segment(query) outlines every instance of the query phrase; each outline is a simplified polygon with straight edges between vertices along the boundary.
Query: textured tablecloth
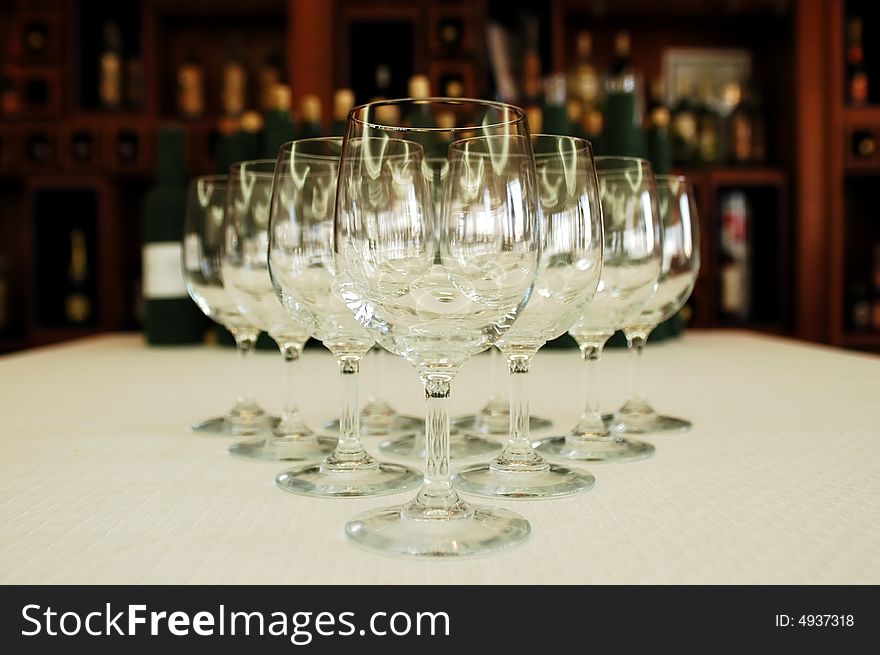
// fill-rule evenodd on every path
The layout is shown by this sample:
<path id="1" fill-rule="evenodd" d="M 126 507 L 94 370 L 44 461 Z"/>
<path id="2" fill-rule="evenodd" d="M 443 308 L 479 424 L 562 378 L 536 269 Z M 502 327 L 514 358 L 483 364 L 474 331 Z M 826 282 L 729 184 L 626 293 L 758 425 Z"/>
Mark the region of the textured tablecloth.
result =
<path id="1" fill-rule="evenodd" d="M 277 490 L 272 479 L 285 463 L 246 462 L 226 455 L 233 438 L 192 434 L 188 423 L 226 411 L 236 390 L 237 361 L 233 350 L 215 347 L 149 348 L 135 335 L 114 335 L 0 358 L 0 583 L 880 583 L 880 359 L 738 332 L 692 332 L 682 339 L 648 348 L 645 361 L 649 396 L 659 410 L 693 419 L 693 431 L 648 438 L 658 448 L 655 458 L 630 464 L 591 464 L 597 483 L 591 491 L 565 499 L 533 502 L 497 501 L 526 515 L 533 531 L 525 545 L 490 557 L 456 561 L 418 561 L 374 555 L 347 544 L 342 527 L 348 518 L 360 511 L 404 500 L 409 494 L 368 499 L 325 500 L 300 497 Z M 532 409 L 565 430 L 575 421 L 582 404 L 581 363 L 574 351 L 539 353 L 531 375 Z M 337 410 L 336 365 L 323 350 L 306 353 L 301 368 L 303 412 L 312 425 L 319 425 Z M 485 400 L 490 360 L 483 354 L 470 362 L 455 384 L 451 404 L 455 413 L 474 412 Z M 421 414 L 423 397 L 414 372 L 396 358 L 389 362 L 385 387 L 399 410 Z M 281 356 L 267 352 L 256 355 L 257 397 L 270 411 L 280 409 Z M 625 398 L 627 374 L 626 352 L 608 352 L 603 365 L 603 408 L 612 409 Z"/>

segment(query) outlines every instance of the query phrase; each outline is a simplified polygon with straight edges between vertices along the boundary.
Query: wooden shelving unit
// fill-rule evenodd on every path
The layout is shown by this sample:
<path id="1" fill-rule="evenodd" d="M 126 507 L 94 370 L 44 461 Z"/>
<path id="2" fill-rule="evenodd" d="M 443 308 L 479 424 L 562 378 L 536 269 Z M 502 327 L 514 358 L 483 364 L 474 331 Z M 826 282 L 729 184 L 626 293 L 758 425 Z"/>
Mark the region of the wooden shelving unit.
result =
<path id="1" fill-rule="evenodd" d="M 0 252 L 10 266 L 10 305 L 16 318 L 0 336 L 0 352 L 85 334 L 83 328 L 49 328 L 36 322 L 34 300 L 28 293 L 35 262 L 26 188 L 90 179 L 106 208 L 99 254 L 103 274 L 115 280 L 101 287 L 99 329 L 136 329 L 140 204 L 153 174 L 155 132 L 160 125 L 174 118 L 173 79 L 176 63 L 189 46 L 221 58 L 229 31 L 242 30 L 248 62 L 257 62 L 270 45 L 280 47 L 295 103 L 306 94 L 319 95 L 329 124 L 333 90 L 352 83 L 350 39 L 359 22 L 403 22 L 413 35 L 411 52 L 399 47 L 398 59 L 411 63 L 412 72 L 440 76 L 460 73 L 473 95 L 486 95 L 490 81 L 484 43 L 490 0 L 250 0 L 140 0 L 116 5 L 136 14 L 137 35 L 146 91 L 142 107 L 106 112 L 83 89 L 83 50 L 102 47 L 82 31 L 83 0 L 18 1 L 0 6 L 0 45 L 27 20 L 38 17 L 46 22 L 50 46 L 41 57 L 23 57 L 20 78 L 44 80 L 47 99 L 43 107 L 24 108 L 16 119 L 0 122 Z M 830 205 L 842 206 L 842 176 L 827 201 L 825 166 L 843 172 L 842 150 L 829 158 L 824 141 L 829 124 L 823 90 L 817 82 L 828 50 L 829 32 L 840 31 L 840 20 L 823 0 L 654 1 L 554 0 L 534 5 L 549 17 L 545 71 L 565 70 L 572 53 L 576 29 L 593 26 L 597 65 L 608 66 L 614 30 L 627 28 L 633 33 L 634 59 L 649 80 L 657 73 L 662 49 L 667 45 L 752 48 L 768 113 L 768 164 L 753 168 L 720 167 L 690 171 L 698 188 L 703 236 L 702 276 L 696 292 L 696 326 L 719 326 L 716 285 L 717 195 L 722 188 L 758 189 L 777 198 L 779 320 L 756 320 L 747 325 L 822 341 L 828 337 L 827 316 L 842 316 L 842 299 L 826 292 Z M 201 119 L 187 123 L 189 172 L 193 174 L 212 171 L 210 144 L 216 125 L 216 110 Z M 846 129 L 869 123 L 880 127 L 880 107 L 849 109 L 834 107 L 834 140 Z M 449 51 L 436 37 L 440 20 L 461 20 L 465 30 L 461 48 Z M 831 287 L 843 290 L 841 235 L 831 235 Z M 91 157 L 79 161 L 71 155 L 71 142 L 78 133 L 88 133 L 94 145 Z M 46 139 L 47 162 L 29 162 L 26 153 L 30 134 Z M 123 135 L 138 137 L 137 157 L 120 160 L 118 139 Z M 871 340 L 859 335 L 848 338 L 838 324 L 832 330 L 835 342 L 848 345 Z M 216 93 L 216 81 L 207 81 L 208 93 Z M 873 173 L 849 168 L 850 175 Z M 513 2 L 510 12 L 525 3 Z M 250 30 L 261 38 L 247 39 Z"/>
<path id="2" fill-rule="evenodd" d="M 880 95 L 877 88 L 880 84 L 880 53 L 867 51 L 867 55 L 874 60 L 867 63 L 871 88 L 870 105 L 852 106 L 846 99 L 845 57 L 846 19 L 851 12 L 860 15 L 871 32 L 865 35 L 866 48 L 872 47 L 871 35 L 876 35 L 880 11 L 876 4 L 849 0 L 836 0 L 827 5 L 826 16 L 829 47 L 828 94 L 829 115 L 828 134 L 830 171 L 829 192 L 830 220 L 828 234 L 830 249 L 829 263 L 830 339 L 833 344 L 851 348 L 880 351 L 880 331 L 857 331 L 853 329 L 851 287 L 861 279 L 870 286 L 871 244 L 880 243 L 880 224 L 877 220 L 877 202 L 875 196 L 880 184 L 880 155 L 867 159 L 856 157 L 852 150 L 853 136 L 861 131 L 880 137 Z"/>

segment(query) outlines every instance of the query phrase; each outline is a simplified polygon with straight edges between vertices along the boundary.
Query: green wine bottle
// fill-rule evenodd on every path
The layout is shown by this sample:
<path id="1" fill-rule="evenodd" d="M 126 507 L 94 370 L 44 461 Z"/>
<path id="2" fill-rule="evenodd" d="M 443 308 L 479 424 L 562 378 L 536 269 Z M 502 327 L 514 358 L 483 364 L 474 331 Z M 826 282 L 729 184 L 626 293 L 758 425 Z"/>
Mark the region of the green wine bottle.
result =
<path id="1" fill-rule="evenodd" d="M 185 134 L 179 127 L 163 127 L 158 131 L 156 182 L 146 196 L 143 208 L 142 249 L 144 312 L 144 329 L 147 343 L 159 345 L 195 343 L 202 342 L 208 320 L 188 296 L 181 269 L 181 241 L 186 201 L 186 182 L 184 168 Z"/>
<path id="2" fill-rule="evenodd" d="M 307 95 L 302 98 L 301 105 L 301 120 L 297 129 L 296 138 L 300 139 L 320 137 L 325 135 L 321 122 L 321 101 L 317 96 L 311 95 Z"/>
<path id="3" fill-rule="evenodd" d="M 295 130 L 291 114 L 291 93 L 289 85 L 277 84 L 273 88 L 273 94 L 272 108 L 266 113 L 263 137 L 262 155 L 264 158 L 275 159 L 278 155 L 280 147 L 285 143 L 294 139 Z"/>
<path id="4" fill-rule="evenodd" d="M 334 95 L 334 106 L 333 121 L 331 126 L 330 135 L 341 137 L 344 135 L 348 114 L 354 106 L 355 102 L 355 97 L 353 91 L 347 88 L 337 89 Z"/>

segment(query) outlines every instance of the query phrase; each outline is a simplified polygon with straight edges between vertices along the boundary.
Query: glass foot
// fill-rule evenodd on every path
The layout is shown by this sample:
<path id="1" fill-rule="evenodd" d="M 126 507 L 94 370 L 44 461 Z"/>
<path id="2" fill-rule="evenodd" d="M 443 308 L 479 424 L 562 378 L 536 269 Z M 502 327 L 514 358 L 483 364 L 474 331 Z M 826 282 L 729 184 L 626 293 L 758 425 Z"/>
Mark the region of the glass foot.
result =
<path id="1" fill-rule="evenodd" d="M 647 414 L 639 414 L 617 413 L 610 417 L 607 422 L 608 429 L 613 432 L 628 434 L 644 434 L 664 432 L 686 431 L 692 428 L 692 423 L 684 419 L 660 415 L 654 412 Z"/>
<path id="2" fill-rule="evenodd" d="M 486 456 L 495 453 L 500 449 L 500 445 L 477 436 L 454 434 L 450 436 L 450 458 L 460 460 Z M 380 443 L 379 450 L 383 453 L 403 458 L 424 461 L 426 456 L 426 440 L 423 432 L 394 440 L 390 440 Z"/>
<path id="3" fill-rule="evenodd" d="M 348 469 L 342 470 L 327 466 L 326 461 L 319 464 L 290 469 L 278 474 L 275 479 L 277 486 L 286 491 L 303 495 L 323 497 L 355 497 L 385 495 L 410 489 L 420 484 L 423 480 L 422 474 L 402 465 L 376 462 L 362 469 Z"/>
<path id="4" fill-rule="evenodd" d="M 453 418 L 451 422 L 451 428 L 457 431 L 473 434 L 498 436 L 506 438 L 509 434 L 509 414 L 501 421 L 479 414 L 477 415 L 469 415 Z M 551 428 L 553 424 L 549 419 L 534 416 L 530 417 L 529 430 L 535 432 Z"/>
<path id="5" fill-rule="evenodd" d="M 403 506 L 390 507 L 366 512 L 357 516 L 346 524 L 345 530 L 349 538 L 358 545 L 369 550 L 385 554 L 419 557 L 463 557 L 484 555 L 520 544 L 527 538 L 530 528 L 528 521 L 517 513 L 505 509 L 467 505 L 468 511 L 462 516 L 455 518 L 425 518 L 408 516 Z"/>
<path id="6" fill-rule="evenodd" d="M 256 439 L 237 443 L 229 448 L 229 453 L 234 456 L 253 460 L 274 461 L 294 461 L 321 460 L 332 452 L 336 446 L 337 439 L 328 437 L 316 437 L 312 436 L 293 439 L 275 438 Z"/>
<path id="7" fill-rule="evenodd" d="M 489 463 L 465 469 L 454 475 L 452 481 L 458 491 L 478 496 L 515 499 L 545 499 L 561 497 L 588 490 L 595 484 L 595 476 L 586 472 L 581 472 L 552 464 L 547 464 L 544 468 L 537 470 L 512 471 L 496 470 Z"/>
<path id="8" fill-rule="evenodd" d="M 393 434 L 419 432 L 423 430 L 424 426 L 424 420 L 416 417 L 400 415 L 397 415 L 390 426 L 386 423 L 376 423 L 372 424 L 362 416 L 359 424 L 361 437 L 380 436 L 387 436 Z M 339 432 L 339 424 L 338 419 L 326 423 L 324 427 L 328 432 Z"/>
<path id="9" fill-rule="evenodd" d="M 245 436 L 259 434 L 278 424 L 280 418 L 267 416 L 252 423 L 238 423 L 231 421 L 226 417 L 216 417 L 197 422 L 191 425 L 191 430 L 198 433 L 213 434 L 224 436 Z"/>
<path id="10" fill-rule="evenodd" d="M 578 439 L 574 440 L 566 437 L 556 437 L 541 442 L 535 450 L 540 454 L 546 456 L 574 460 L 620 462 L 635 461 L 653 456 L 655 448 L 649 443 L 617 436 L 610 437 L 599 437 L 592 439 Z"/>

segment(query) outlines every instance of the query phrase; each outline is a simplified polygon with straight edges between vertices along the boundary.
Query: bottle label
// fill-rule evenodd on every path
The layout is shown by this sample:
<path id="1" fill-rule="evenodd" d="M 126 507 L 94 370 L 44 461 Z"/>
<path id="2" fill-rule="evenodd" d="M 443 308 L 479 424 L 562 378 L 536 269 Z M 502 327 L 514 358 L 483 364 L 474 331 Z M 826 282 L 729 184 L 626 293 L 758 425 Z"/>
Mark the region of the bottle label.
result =
<path id="1" fill-rule="evenodd" d="M 181 268 L 181 244 L 177 242 L 156 242 L 143 245 L 143 294 L 146 299 L 167 299 L 184 297 L 188 296 Z"/>

